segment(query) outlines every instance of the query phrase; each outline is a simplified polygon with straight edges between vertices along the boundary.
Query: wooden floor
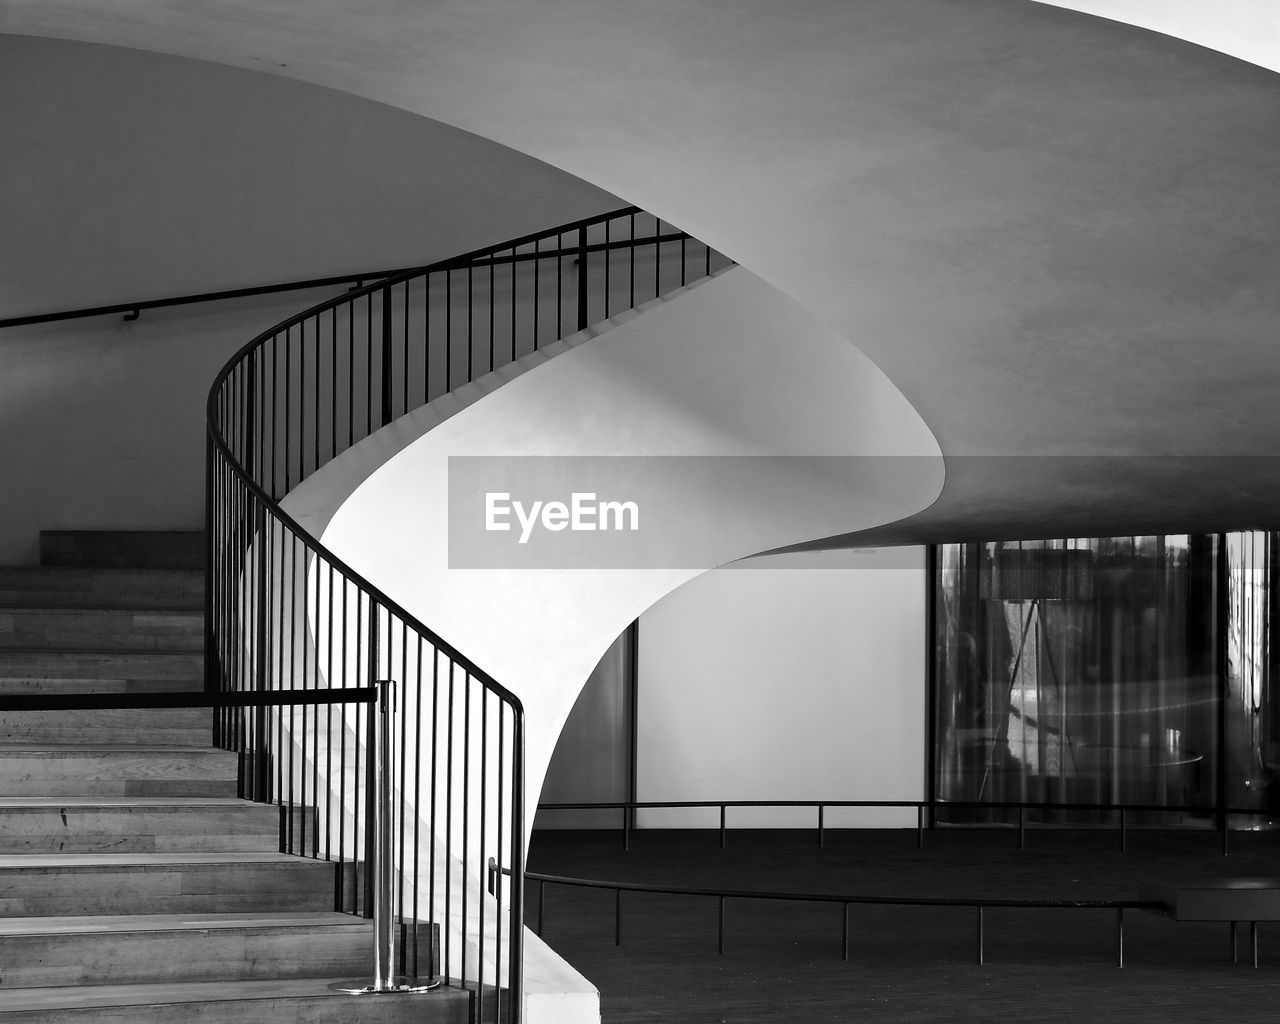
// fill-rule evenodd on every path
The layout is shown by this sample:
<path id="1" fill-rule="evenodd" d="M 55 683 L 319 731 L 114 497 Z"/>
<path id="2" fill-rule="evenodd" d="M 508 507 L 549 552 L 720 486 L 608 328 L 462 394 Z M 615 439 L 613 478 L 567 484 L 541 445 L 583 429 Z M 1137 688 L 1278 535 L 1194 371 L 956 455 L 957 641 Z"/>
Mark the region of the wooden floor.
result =
<path id="1" fill-rule="evenodd" d="M 717 956 L 717 907 L 714 899 L 624 894 L 622 948 L 614 947 L 614 893 L 546 887 L 544 938 L 601 989 L 604 1024 L 643 1022 L 751 1022 L 1086 1021 L 1145 1022 L 1275 1021 L 1280 1005 L 1280 924 L 1259 924 L 1260 969 L 1249 967 L 1248 926 L 1240 928 L 1239 964 L 1231 963 L 1228 925 L 1177 923 L 1132 910 L 1125 915 L 1125 968 L 1115 968 L 1115 913 L 1111 911 L 987 909 L 985 917 L 986 966 L 975 963 L 976 916 L 970 909 L 852 907 L 849 962 L 841 961 L 841 911 L 839 906 L 727 903 L 725 955 Z M 623 852 L 618 832 L 536 832 L 530 851 L 530 871 L 687 886 L 829 892 L 844 894 L 1133 898 L 1142 879 L 1280 874 L 1280 833 L 1239 833 L 1225 859 L 1214 833 L 1129 832 L 1128 853 L 1121 853 L 1115 833 L 1029 831 L 1024 852 L 1012 831 L 936 831 L 917 849 L 915 831 L 831 831 L 820 849 L 814 832 L 732 831 L 722 852 L 715 832 L 653 831 L 633 832 L 631 852 Z M 527 922 L 537 926 L 537 886 L 530 884 Z"/>

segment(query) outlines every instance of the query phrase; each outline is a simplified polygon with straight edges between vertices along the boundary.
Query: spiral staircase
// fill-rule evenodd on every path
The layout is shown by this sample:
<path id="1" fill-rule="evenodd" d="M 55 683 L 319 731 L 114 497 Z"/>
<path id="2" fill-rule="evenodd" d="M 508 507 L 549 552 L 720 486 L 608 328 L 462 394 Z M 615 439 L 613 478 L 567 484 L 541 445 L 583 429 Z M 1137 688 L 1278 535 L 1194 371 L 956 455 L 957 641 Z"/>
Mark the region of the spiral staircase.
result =
<path id="1" fill-rule="evenodd" d="M 5 780 L 0 837 L 0 1021 L 519 1020 L 523 965 L 520 884 L 524 839 L 521 710 L 513 695 L 317 543 L 278 504 L 303 479 L 416 409 L 449 402 L 473 381 L 530 358 L 556 340 L 727 265 L 708 248 L 631 207 L 381 281 L 304 313 L 246 346 L 221 373 L 210 397 L 209 529 L 201 535 L 49 534 L 42 538 L 42 565 L 0 569 L 0 770 Z M 372 877 L 373 737 L 358 714 L 293 708 L 111 707 L 159 694 L 214 698 L 361 689 L 384 677 L 402 682 L 400 758 L 396 780 L 399 971 L 440 983 L 424 994 L 341 995 L 329 983 L 375 971 Z M 23 698 L 71 702 L 72 710 L 23 710 Z M 489 862 L 501 866 L 495 887 L 479 890 Z"/>

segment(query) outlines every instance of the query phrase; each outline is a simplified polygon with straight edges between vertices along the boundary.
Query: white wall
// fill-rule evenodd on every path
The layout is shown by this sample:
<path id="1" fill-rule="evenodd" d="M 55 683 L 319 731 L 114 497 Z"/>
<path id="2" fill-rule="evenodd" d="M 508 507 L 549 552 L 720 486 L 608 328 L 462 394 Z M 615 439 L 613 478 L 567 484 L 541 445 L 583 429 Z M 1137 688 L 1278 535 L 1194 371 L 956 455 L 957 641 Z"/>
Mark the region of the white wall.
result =
<path id="1" fill-rule="evenodd" d="M 942 484 L 942 462 L 929 430 L 887 379 L 864 356 L 790 300 L 739 267 L 698 285 L 517 377 L 411 442 L 372 473 L 359 460 L 386 456 L 374 446 L 359 445 L 308 482 L 307 493 L 343 472 L 361 481 L 324 528 L 323 541 L 330 549 L 518 695 L 526 705 L 528 800 L 535 804 L 555 742 L 587 676 L 619 633 L 648 606 L 701 572 L 763 550 L 896 520 L 932 503 Z M 637 472 L 627 485 L 651 499 L 651 512 L 668 511 L 664 529 L 647 535 L 652 568 L 607 568 L 586 558 L 575 570 L 455 568 L 450 561 L 451 514 L 467 506 L 448 500 L 450 456 L 560 456 L 699 455 L 679 477 L 668 462 L 612 463 L 621 472 Z M 728 477 L 717 456 L 817 456 L 907 456 L 814 464 L 797 457 L 773 465 L 742 458 L 738 477 Z M 662 561 L 672 550 L 688 555 L 691 535 L 702 563 Z M 301 490 L 285 502 L 292 511 L 327 517 L 306 505 Z M 697 465 L 715 468 L 699 476 Z"/>
<path id="2" fill-rule="evenodd" d="M 926 608 L 925 559 L 922 547 L 782 555 L 753 559 L 704 574 L 663 598 L 641 616 L 638 697 L 638 800 L 922 800 L 925 768 Z M 816 809 L 727 809 L 728 827 L 815 827 Z M 826 810 L 828 827 L 916 825 L 915 810 Z M 719 809 L 651 810 L 638 813 L 640 827 L 718 827 Z"/>
<path id="3" fill-rule="evenodd" d="M 1037 0 L 1048 5 L 1066 8 L 1146 28 L 1202 45 L 1272 70 L 1280 72 L 1280 9 L 1273 0 L 1214 0 L 1213 4 L 1198 0 Z"/>
<path id="4" fill-rule="evenodd" d="M 942 485 L 942 458 L 928 429 L 884 375 L 860 353 L 790 300 L 740 267 L 667 298 L 592 337 L 549 349 L 557 355 L 527 370 L 508 368 L 379 432 L 401 438 L 396 445 L 380 445 L 378 433 L 323 469 L 283 503 L 318 533 L 328 548 L 517 695 L 525 708 L 525 803 L 535 805 L 555 743 L 585 681 L 616 636 L 648 606 L 704 570 L 764 550 L 902 518 L 934 501 Z M 450 534 L 463 529 L 476 511 L 453 492 L 449 463 L 463 454 L 566 464 L 544 456 L 598 456 L 589 464 L 620 473 L 652 512 L 667 512 L 665 527 L 645 536 L 649 567 L 611 568 L 586 556 L 571 569 L 458 567 L 451 562 Z M 464 817 L 453 804 L 453 834 L 471 834 L 470 850 L 497 856 L 495 823 Z M 424 757 L 422 792 L 432 793 L 436 835 L 449 823 L 449 772 L 432 773 Z M 668 559 L 690 535 L 699 538 L 698 562 Z M 684 456 L 666 463 L 610 456 Z M 590 547 L 581 537 L 569 536 L 571 555 Z M 415 665 L 393 665 L 403 679 L 416 677 Z M 323 634 L 327 602 L 321 598 L 318 631 Z M 436 713 L 449 715 L 441 693 Z M 484 394 L 463 408 L 460 398 Z M 835 456 L 824 464 L 805 457 Z"/>
<path id="5" fill-rule="evenodd" d="M 421 263 L 621 205 L 614 197 L 533 159 L 431 120 L 320 87 L 214 64 L 89 44 L 0 35 L 0 317 Z M 253 335 L 325 296 L 329 291 L 151 313 L 131 324 L 116 317 L 0 331 L 0 564 L 34 560 L 38 530 L 52 528 L 199 528 L 203 522 L 203 403 L 216 368 Z"/>

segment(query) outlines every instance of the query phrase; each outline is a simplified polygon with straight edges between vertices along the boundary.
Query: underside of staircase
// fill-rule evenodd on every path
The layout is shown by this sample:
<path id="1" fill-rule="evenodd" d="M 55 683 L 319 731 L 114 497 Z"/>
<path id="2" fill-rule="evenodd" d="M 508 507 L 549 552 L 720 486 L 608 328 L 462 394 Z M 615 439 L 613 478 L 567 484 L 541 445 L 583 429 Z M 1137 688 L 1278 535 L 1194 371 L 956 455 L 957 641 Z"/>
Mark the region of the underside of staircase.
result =
<path id="1" fill-rule="evenodd" d="M 222 1022 L 468 1022 L 472 1018 L 470 993 L 445 986 L 425 994 L 344 995 L 328 988 L 335 979 L 371 981 L 373 973 L 372 922 L 335 910 L 335 864 L 280 853 L 281 809 L 237 798 L 237 754 L 211 746 L 213 713 L 206 709 L 0 711 L 0 1021 Z M 0 694 L 200 690 L 203 685 L 203 542 L 198 534 L 76 533 L 43 534 L 40 566 L 0 568 Z"/>

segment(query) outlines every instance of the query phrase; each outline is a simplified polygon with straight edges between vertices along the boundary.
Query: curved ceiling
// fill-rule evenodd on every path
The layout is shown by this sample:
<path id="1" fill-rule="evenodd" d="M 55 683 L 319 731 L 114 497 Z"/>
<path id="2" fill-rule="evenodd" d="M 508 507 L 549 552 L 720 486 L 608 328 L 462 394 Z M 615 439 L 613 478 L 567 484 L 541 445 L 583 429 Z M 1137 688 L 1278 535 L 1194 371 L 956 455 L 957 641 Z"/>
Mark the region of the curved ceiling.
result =
<path id="1" fill-rule="evenodd" d="M 457 125 L 536 156 L 656 212 L 719 247 L 814 311 L 868 354 L 919 410 L 949 458 L 947 486 L 936 506 L 879 539 L 918 539 L 1225 528 L 1274 524 L 1280 490 L 1268 460 L 1280 422 L 1280 364 L 1271 351 L 1280 315 L 1279 77 L 1265 70 L 1174 38 L 1026 0 L 740 0 L 441 0 L 427 5 L 384 0 L 327 0 L 299 9 L 289 1 L 0 0 L 0 31 L 54 35 L 158 50 L 267 70 L 347 90 Z M 1258 457 L 1223 464 L 1219 455 Z"/>

